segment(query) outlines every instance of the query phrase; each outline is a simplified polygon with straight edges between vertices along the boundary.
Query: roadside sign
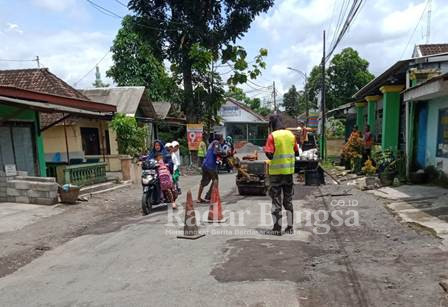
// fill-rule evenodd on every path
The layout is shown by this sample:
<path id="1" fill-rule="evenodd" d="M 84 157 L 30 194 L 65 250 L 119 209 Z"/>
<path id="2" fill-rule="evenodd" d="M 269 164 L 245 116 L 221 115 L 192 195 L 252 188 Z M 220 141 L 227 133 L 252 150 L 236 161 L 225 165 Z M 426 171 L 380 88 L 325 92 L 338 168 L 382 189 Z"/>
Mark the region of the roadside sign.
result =
<path id="1" fill-rule="evenodd" d="M 200 142 L 202 141 L 203 135 L 203 124 L 187 124 L 187 134 L 188 146 L 190 151 L 197 151 L 199 147 Z"/>
<path id="2" fill-rule="evenodd" d="M 16 176 L 17 174 L 16 165 L 14 164 L 8 164 L 4 165 L 4 167 L 6 176 Z"/>

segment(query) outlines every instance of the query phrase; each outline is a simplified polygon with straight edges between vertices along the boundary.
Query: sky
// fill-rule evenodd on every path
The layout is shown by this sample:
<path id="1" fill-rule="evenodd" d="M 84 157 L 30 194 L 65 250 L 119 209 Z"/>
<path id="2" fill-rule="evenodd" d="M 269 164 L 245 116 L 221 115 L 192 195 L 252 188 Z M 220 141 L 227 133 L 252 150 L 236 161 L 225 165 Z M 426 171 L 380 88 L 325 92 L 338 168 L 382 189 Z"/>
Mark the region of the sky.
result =
<path id="1" fill-rule="evenodd" d="M 120 26 L 120 19 L 104 15 L 85 0 L 0 0 L 0 69 L 35 68 L 38 64 L 32 60 L 39 56 L 40 64 L 76 88 L 90 87 L 95 78 L 95 66 L 97 62 L 105 82 L 114 82 L 105 78 L 105 73 L 112 64 L 112 59 L 109 49 Z M 322 55 L 322 31 L 327 30 L 327 46 L 331 43 L 341 9 L 348 0 L 276 0 L 275 5 L 268 13 L 258 16 L 248 31 L 238 44 L 246 48 L 250 59 L 254 57 L 260 48 L 268 48 L 267 67 L 260 78 L 245 87 L 249 96 L 262 98 L 271 96 L 271 89 L 267 88 L 275 81 L 278 94 L 282 95 L 292 85 L 302 89 L 304 81 L 300 74 L 287 69 L 292 67 L 307 73 L 320 62 Z M 335 52 L 339 52 L 346 47 L 352 47 L 370 63 L 369 69 L 374 75 L 378 75 L 397 61 L 411 56 L 415 44 L 425 43 L 427 23 L 426 0 L 365 0 L 360 12 Z M 431 31 L 429 43 L 439 43 L 448 42 L 447 32 L 448 24 L 448 0 L 432 0 Z M 122 4 L 127 0 L 92 0 L 98 4 L 122 16 L 130 12 Z"/>

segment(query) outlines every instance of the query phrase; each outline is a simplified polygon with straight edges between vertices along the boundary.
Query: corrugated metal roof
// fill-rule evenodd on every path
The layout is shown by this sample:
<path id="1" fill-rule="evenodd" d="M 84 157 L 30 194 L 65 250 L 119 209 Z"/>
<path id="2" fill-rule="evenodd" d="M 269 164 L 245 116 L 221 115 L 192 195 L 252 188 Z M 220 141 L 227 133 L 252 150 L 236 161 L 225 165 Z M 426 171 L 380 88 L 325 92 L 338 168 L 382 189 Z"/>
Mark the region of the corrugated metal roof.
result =
<path id="1" fill-rule="evenodd" d="M 126 114 L 132 116 L 136 116 L 137 110 L 141 110 L 143 117 L 155 119 L 165 119 L 171 108 L 171 104 L 168 102 L 151 102 L 145 93 L 146 89 L 142 86 L 129 86 L 127 87 L 108 87 L 104 88 L 82 89 L 79 91 L 90 99 L 94 101 L 115 105 L 117 108 L 117 112 Z"/>

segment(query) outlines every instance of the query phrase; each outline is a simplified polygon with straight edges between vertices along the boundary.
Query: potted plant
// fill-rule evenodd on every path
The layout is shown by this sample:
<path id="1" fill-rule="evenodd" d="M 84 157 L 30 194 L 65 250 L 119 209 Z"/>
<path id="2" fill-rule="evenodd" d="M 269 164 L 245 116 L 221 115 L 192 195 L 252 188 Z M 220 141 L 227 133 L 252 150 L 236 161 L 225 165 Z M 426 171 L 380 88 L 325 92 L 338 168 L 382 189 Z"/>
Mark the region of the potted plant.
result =
<path id="1" fill-rule="evenodd" d="M 372 186 L 375 184 L 376 176 L 375 177 L 376 171 L 376 167 L 372 165 L 374 164 L 370 158 L 364 163 L 364 168 L 363 166 L 362 170 L 366 175 L 366 185 L 368 186 Z"/>

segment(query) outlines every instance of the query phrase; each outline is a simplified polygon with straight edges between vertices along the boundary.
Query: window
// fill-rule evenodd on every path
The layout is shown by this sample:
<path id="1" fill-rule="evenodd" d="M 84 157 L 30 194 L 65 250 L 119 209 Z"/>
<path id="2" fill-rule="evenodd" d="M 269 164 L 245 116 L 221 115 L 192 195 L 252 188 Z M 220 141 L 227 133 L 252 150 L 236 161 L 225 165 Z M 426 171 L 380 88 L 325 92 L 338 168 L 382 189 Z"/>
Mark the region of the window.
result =
<path id="1" fill-rule="evenodd" d="M 437 142 L 436 155 L 438 157 L 448 158 L 448 108 L 444 108 L 439 110 L 438 132 Z"/>
<path id="2" fill-rule="evenodd" d="M 100 155 L 100 147 L 99 136 L 99 132 L 97 128 L 81 128 L 82 147 L 85 155 Z"/>
<path id="3" fill-rule="evenodd" d="M 247 140 L 247 125 L 245 124 L 229 123 L 227 124 L 226 125 L 227 129 L 226 134 L 227 136 L 231 136 L 235 142 L 236 141 Z"/>

